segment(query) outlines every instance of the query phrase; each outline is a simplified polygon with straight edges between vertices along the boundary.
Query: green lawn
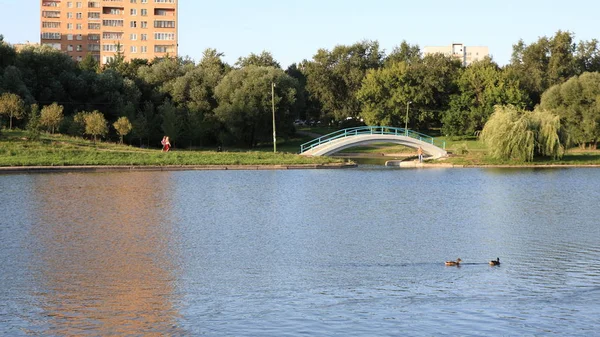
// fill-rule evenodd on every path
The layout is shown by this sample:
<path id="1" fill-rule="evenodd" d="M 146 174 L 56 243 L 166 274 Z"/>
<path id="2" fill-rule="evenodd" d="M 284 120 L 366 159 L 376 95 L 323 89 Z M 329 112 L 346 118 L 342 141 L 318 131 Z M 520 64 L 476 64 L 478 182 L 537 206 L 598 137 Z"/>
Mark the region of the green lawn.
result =
<path id="1" fill-rule="evenodd" d="M 266 147 L 255 151 L 247 151 L 227 149 L 223 152 L 207 151 L 174 150 L 165 154 L 158 149 L 146 149 L 130 146 L 104 142 L 94 143 L 85 139 L 60 135 L 42 134 L 40 141 L 30 141 L 26 139 L 26 133 L 22 131 L 15 131 L 3 130 L 0 139 L 0 166 L 30 166 L 95 165 L 291 165 L 340 163 L 344 160 L 327 157 L 319 157 L 309 158 L 293 154 L 299 150 L 299 143 L 294 153 L 286 153 L 287 149 L 296 148 L 296 144 L 291 141 L 278 148 L 278 153 L 269 152 Z M 296 142 L 302 142 L 299 138 Z"/>

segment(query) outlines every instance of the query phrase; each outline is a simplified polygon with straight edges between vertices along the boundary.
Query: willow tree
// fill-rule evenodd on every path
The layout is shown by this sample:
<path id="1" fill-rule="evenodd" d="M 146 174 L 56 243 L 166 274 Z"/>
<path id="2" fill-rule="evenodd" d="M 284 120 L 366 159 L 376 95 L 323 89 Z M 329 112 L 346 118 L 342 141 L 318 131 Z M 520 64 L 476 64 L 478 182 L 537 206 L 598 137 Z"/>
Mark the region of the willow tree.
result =
<path id="1" fill-rule="evenodd" d="M 481 134 L 482 139 L 489 149 L 489 154 L 494 158 L 506 160 L 533 161 L 534 157 L 550 157 L 554 159 L 560 159 L 564 154 L 568 141 L 568 137 L 560 121 L 560 117 L 543 110 L 529 111 L 520 110 L 511 105 L 506 106 L 496 106 L 495 111 L 485 125 Z"/>

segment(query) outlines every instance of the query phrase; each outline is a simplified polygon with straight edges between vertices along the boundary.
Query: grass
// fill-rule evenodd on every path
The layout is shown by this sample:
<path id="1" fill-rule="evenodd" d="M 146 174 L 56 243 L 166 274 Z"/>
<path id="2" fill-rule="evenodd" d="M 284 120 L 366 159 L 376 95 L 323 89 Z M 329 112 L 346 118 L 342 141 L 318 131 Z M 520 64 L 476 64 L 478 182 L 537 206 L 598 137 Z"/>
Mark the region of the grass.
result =
<path id="1" fill-rule="evenodd" d="M 238 150 L 221 152 L 211 151 L 204 151 L 174 150 L 165 154 L 158 149 L 146 149 L 106 142 L 100 142 L 94 143 L 86 139 L 59 135 L 42 134 L 39 141 L 31 141 L 26 139 L 26 133 L 22 131 L 15 131 L 3 130 L 0 139 L 0 166 L 62 166 L 85 165 L 138 165 L 142 166 L 153 165 L 161 166 L 166 165 L 293 165 L 342 163 L 344 160 L 327 157 L 317 157 L 311 158 L 283 152 L 274 153 L 266 150 L 258 151 L 242 151 Z M 290 149 L 295 144 L 289 143 Z M 283 145 L 278 151 L 285 149 Z"/>

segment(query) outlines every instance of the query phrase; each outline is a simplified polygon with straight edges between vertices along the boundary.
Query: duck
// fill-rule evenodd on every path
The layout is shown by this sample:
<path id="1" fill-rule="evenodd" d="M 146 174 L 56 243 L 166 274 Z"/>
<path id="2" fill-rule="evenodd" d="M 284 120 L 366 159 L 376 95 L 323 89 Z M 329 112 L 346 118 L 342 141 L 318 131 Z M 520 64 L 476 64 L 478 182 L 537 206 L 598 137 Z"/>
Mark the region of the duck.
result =
<path id="1" fill-rule="evenodd" d="M 500 261 L 498 257 L 496 260 L 493 260 L 489 261 L 489 264 L 492 266 L 496 266 L 500 265 Z"/>
<path id="2" fill-rule="evenodd" d="M 446 261 L 445 264 L 447 266 L 459 266 L 462 261 L 459 257 L 456 261 Z"/>

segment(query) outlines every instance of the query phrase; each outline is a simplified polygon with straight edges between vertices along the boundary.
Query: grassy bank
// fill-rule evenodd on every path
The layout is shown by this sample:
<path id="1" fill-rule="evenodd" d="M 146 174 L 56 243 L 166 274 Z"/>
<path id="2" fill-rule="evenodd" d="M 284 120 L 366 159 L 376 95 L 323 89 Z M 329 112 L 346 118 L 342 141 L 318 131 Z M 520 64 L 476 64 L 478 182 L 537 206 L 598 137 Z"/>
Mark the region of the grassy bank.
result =
<path id="1" fill-rule="evenodd" d="M 274 153 L 266 151 L 226 151 L 222 152 L 210 151 L 202 151 L 174 150 L 165 154 L 158 149 L 144 149 L 135 147 L 104 142 L 94 143 L 86 139 L 58 135 L 42 134 L 40 141 L 31 141 L 26 139 L 26 133 L 22 131 L 13 131 L 3 130 L 0 139 L 0 166 L 63 166 L 86 165 L 226 165 L 291 165 L 341 163 L 343 160 L 326 157 L 309 158 L 290 153 Z"/>

